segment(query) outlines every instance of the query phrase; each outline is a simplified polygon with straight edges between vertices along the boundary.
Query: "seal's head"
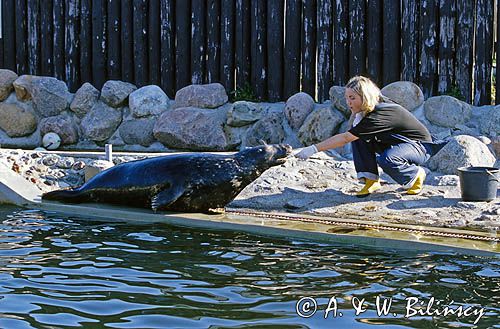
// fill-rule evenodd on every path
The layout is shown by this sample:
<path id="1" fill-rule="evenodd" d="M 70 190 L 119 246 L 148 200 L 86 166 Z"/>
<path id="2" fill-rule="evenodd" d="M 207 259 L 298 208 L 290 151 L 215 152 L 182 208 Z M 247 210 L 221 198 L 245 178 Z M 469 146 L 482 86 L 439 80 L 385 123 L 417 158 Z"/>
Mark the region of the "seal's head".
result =
<path id="1" fill-rule="evenodd" d="M 287 157 L 291 154 L 292 150 L 291 146 L 287 144 L 273 144 L 269 145 L 263 145 L 246 149 L 241 151 L 237 153 L 236 157 L 240 162 L 242 164 L 250 165 L 254 166 L 261 171 L 265 170 L 273 166 L 279 165 L 285 162 Z"/>

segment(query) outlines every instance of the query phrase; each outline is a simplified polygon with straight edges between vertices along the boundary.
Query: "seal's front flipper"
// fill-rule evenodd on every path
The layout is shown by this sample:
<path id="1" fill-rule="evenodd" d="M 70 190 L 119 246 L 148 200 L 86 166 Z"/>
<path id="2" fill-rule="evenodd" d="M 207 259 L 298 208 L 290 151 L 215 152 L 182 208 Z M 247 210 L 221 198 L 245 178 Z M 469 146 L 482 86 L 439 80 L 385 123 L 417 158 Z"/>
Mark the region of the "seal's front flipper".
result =
<path id="1" fill-rule="evenodd" d="M 159 209 L 163 209 L 167 207 L 173 203 L 184 193 L 185 189 L 180 186 L 174 186 L 174 187 L 163 190 L 158 193 L 151 198 L 151 209 L 155 212 Z"/>

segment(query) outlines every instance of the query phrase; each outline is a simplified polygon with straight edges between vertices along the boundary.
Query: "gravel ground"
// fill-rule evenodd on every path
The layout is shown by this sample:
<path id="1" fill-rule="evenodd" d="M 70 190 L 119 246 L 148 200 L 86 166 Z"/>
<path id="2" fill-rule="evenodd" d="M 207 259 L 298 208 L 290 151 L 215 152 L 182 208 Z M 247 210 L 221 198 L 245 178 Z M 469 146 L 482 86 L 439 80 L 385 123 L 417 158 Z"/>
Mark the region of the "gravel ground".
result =
<path id="1" fill-rule="evenodd" d="M 458 176 L 428 172 L 424 190 L 419 196 L 410 196 L 386 175 L 382 173 L 383 188 L 367 198 L 358 198 L 353 194 L 362 187 L 357 181 L 352 161 L 319 153 L 306 161 L 291 157 L 285 164 L 269 169 L 259 178 L 244 189 L 228 207 L 248 210 L 303 213 L 340 218 L 360 219 L 396 223 L 443 227 L 482 229 L 497 231 L 500 227 L 500 190 L 497 199 L 490 202 L 465 202 L 461 200 Z M 71 157 L 49 153 L 18 150 L 0 149 L 0 159 L 4 159 L 12 169 L 33 183 L 43 192 L 62 188 L 75 187 L 84 183 L 85 166 L 102 166 L 102 160 L 78 157 L 76 153 Z M 140 155 L 115 156 L 113 160 L 114 164 L 147 157 L 147 154 Z"/>
<path id="2" fill-rule="evenodd" d="M 270 169 L 250 185 L 246 187 L 228 207 L 281 212 L 305 213 L 340 218 L 360 219 L 396 223 L 443 227 L 486 229 L 496 231 L 500 226 L 500 189 L 497 193 L 497 199 L 489 202 L 463 202 L 461 198 L 458 175 L 444 175 L 427 170 L 426 184 L 422 193 L 416 196 L 410 196 L 386 174 L 382 174 L 383 185 L 382 189 L 365 198 L 357 198 L 354 193 L 363 187 L 357 181 L 353 162 L 339 157 L 335 158 L 320 153 L 305 161 L 293 158 L 289 159 L 284 165 Z"/>

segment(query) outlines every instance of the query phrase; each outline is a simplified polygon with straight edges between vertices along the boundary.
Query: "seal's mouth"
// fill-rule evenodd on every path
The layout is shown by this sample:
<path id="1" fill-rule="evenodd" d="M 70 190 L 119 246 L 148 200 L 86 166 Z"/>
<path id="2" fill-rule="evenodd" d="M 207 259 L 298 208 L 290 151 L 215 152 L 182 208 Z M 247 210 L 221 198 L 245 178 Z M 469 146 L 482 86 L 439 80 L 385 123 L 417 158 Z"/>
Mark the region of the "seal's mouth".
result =
<path id="1" fill-rule="evenodd" d="M 277 150 L 275 154 L 275 162 L 278 164 L 282 164 L 286 162 L 288 158 L 292 153 L 293 148 L 290 145 L 286 144 L 280 144 L 277 146 Z"/>

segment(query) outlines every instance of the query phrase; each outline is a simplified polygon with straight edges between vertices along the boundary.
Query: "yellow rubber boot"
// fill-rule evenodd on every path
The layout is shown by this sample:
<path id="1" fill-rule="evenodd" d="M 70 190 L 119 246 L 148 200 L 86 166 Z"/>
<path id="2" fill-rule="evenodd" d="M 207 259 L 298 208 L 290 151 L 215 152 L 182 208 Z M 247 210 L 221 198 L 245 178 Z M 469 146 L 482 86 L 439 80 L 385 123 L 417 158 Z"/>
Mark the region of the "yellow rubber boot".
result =
<path id="1" fill-rule="evenodd" d="M 416 195 L 421 193 L 423 189 L 424 183 L 426 176 L 426 174 L 424 170 L 420 168 L 414 183 L 413 184 L 407 191 L 407 194 L 412 195 Z"/>
<path id="2" fill-rule="evenodd" d="M 373 180 L 365 178 L 365 184 L 363 188 L 359 191 L 356 194 L 357 197 L 365 197 L 369 195 L 382 187 L 379 180 Z"/>

